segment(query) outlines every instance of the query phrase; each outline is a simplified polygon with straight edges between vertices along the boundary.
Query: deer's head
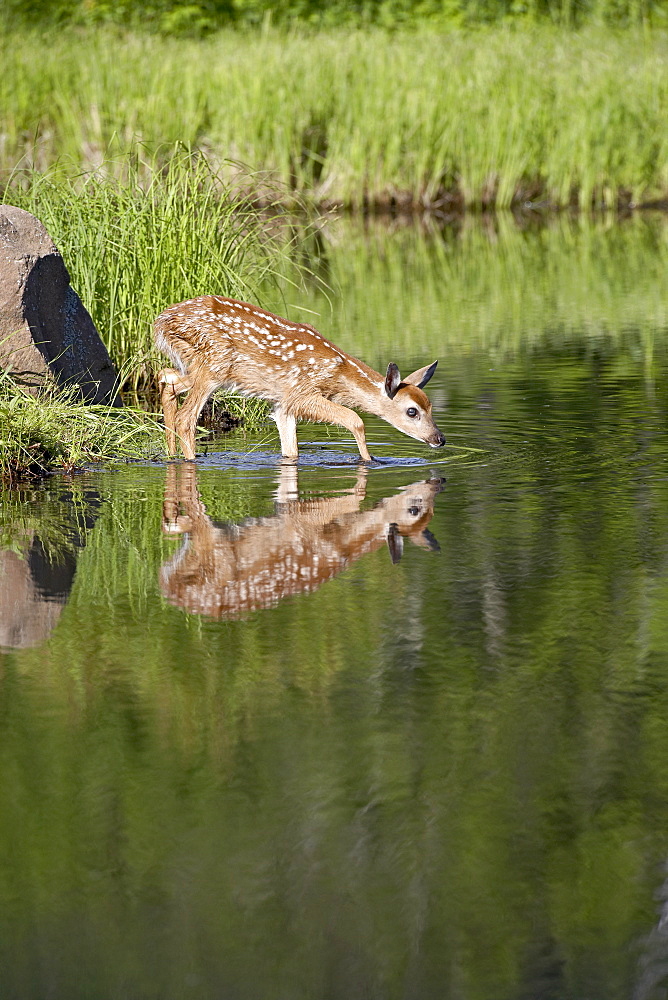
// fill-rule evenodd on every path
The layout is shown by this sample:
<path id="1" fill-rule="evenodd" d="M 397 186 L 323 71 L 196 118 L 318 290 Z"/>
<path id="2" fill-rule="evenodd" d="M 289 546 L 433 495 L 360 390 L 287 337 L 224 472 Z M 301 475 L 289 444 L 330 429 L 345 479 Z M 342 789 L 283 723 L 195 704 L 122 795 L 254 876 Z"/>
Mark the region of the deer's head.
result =
<path id="1" fill-rule="evenodd" d="M 438 362 L 430 364 L 402 378 L 396 364 L 392 363 L 388 365 L 384 386 L 384 392 L 386 399 L 381 416 L 399 430 L 411 437 L 426 443 L 435 448 L 445 446 L 446 438 L 435 424 L 432 417 L 432 405 L 423 388 L 432 377 Z"/>

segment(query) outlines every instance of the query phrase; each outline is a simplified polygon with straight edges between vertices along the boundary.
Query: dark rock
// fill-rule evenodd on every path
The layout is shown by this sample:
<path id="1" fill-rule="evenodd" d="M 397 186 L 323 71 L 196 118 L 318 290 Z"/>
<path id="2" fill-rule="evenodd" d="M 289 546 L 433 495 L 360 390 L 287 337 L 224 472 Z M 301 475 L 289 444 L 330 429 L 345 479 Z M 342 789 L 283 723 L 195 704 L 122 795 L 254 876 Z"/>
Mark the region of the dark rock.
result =
<path id="1" fill-rule="evenodd" d="M 60 253 L 41 222 L 28 212 L 9 205 L 0 205 L 0 367 L 10 371 L 15 379 L 29 388 L 37 388 L 53 377 L 60 386 L 76 385 L 82 399 L 91 403 L 110 403 L 121 405 L 117 391 L 116 372 L 91 318 L 70 283 L 70 277 Z"/>

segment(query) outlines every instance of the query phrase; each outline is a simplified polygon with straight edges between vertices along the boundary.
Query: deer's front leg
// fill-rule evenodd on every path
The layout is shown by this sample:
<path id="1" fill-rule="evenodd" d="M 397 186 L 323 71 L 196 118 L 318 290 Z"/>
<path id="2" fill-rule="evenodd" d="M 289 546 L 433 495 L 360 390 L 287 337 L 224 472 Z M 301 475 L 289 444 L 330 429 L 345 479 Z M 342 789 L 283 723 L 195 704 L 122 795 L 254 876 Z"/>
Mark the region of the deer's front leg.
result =
<path id="1" fill-rule="evenodd" d="M 206 401 L 217 387 L 219 383 L 205 373 L 191 379 L 191 389 L 185 401 L 177 413 L 175 420 L 175 427 L 176 435 L 180 442 L 185 460 L 195 460 L 195 439 L 197 420 Z"/>
<path id="2" fill-rule="evenodd" d="M 168 452 L 171 458 L 176 454 L 176 438 L 175 425 L 178 403 L 178 395 L 191 389 L 192 381 L 189 376 L 181 373 L 174 369 L 163 369 L 158 374 L 157 379 L 160 390 L 160 397 L 163 414 Z"/>
<path id="3" fill-rule="evenodd" d="M 293 459 L 298 458 L 298 445 L 296 429 L 296 420 L 295 416 L 286 413 L 279 404 L 274 409 L 272 416 L 278 429 L 281 445 L 281 449 L 283 457 Z"/>
<path id="4" fill-rule="evenodd" d="M 370 462 L 374 461 L 368 450 L 366 443 L 364 424 L 361 417 L 353 410 L 327 399 L 323 396 L 322 398 L 313 400 L 309 399 L 308 408 L 308 419 L 342 426 L 352 433 L 357 444 L 363 462 Z"/>

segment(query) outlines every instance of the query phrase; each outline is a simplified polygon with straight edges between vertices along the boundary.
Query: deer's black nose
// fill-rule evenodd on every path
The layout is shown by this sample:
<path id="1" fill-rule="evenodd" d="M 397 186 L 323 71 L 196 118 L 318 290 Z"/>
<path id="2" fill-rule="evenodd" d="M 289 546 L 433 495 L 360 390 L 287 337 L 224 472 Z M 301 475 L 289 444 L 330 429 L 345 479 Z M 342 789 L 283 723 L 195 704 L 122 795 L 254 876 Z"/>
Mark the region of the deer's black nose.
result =
<path id="1" fill-rule="evenodd" d="M 430 445 L 435 448 L 444 446 L 446 443 L 446 439 L 444 434 L 439 431 L 434 440 L 430 441 Z"/>

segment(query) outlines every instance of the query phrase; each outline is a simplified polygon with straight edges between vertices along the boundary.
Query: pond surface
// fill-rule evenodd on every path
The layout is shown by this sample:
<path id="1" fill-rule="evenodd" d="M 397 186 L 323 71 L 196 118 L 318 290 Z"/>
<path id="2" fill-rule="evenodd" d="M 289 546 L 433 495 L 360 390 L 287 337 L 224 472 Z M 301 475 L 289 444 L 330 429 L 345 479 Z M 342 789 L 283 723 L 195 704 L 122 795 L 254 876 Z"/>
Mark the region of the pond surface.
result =
<path id="1" fill-rule="evenodd" d="M 139 465 L 62 477 L 2 495 L 0 573 L 0 991 L 1 1000 L 121 998 L 223 1000 L 503 1000 L 655 1000 L 668 990 L 668 229 L 659 216 L 622 222 L 562 220 L 526 230 L 505 219 L 444 234 L 336 223 L 312 247 L 312 264 L 335 290 L 331 309 L 317 287 L 267 304 L 311 323 L 377 368 L 394 359 L 405 371 L 441 359 L 428 391 L 449 447 L 433 453 L 369 417 L 370 451 L 386 462 L 358 470 L 352 439 L 322 427 L 302 426 L 300 466 L 280 465 L 275 429 L 211 444 L 198 464 Z"/>

